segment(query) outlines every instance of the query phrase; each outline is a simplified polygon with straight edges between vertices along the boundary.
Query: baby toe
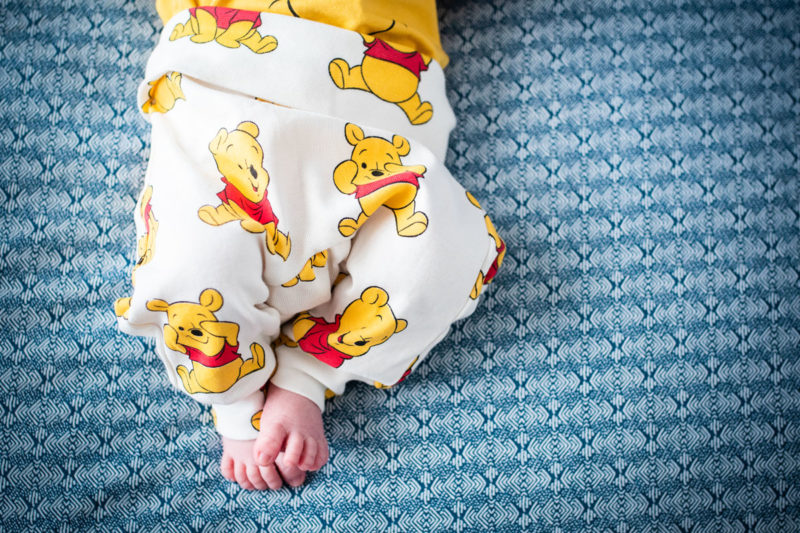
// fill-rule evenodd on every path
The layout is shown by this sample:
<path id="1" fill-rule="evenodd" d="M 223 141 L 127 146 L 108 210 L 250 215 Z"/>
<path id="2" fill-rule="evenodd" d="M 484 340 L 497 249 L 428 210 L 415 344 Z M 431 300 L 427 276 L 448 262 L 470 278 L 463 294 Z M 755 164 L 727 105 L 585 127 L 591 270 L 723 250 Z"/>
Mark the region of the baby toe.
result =
<path id="1" fill-rule="evenodd" d="M 318 441 L 318 450 L 315 463 L 313 466 L 312 470 L 319 470 L 328 462 L 329 458 L 329 448 L 328 444 L 326 440 L 321 440 L 323 441 Z"/>
<path id="2" fill-rule="evenodd" d="M 276 461 L 276 466 L 283 480 L 289 485 L 293 487 L 298 487 L 304 483 L 306 474 L 305 472 L 296 466 L 285 463 L 285 455 L 280 455 Z"/>
<path id="3" fill-rule="evenodd" d="M 299 468 L 304 448 L 305 440 L 301 434 L 297 433 L 291 433 L 287 439 L 284 455 L 284 463 L 295 468 Z"/>
<path id="4" fill-rule="evenodd" d="M 312 470 L 316 462 L 318 447 L 317 441 L 312 438 L 305 438 L 303 453 L 298 466 L 303 470 Z"/>
<path id="5" fill-rule="evenodd" d="M 264 490 L 268 488 L 266 481 L 262 477 L 259 468 L 259 466 L 253 463 L 251 463 L 246 466 L 246 471 L 248 479 L 255 489 L 260 490 Z"/>
<path id="6" fill-rule="evenodd" d="M 224 454 L 220 464 L 220 471 L 223 477 L 229 481 L 234 482 L 236 481 L 234 471 L 234 463 L 232 457 Z"/>
<path id="7" fill-rule="evenodd" d="M 283 481 L 275 465 L 273 464 L 268 466 L 259 466 L 260 473 L 262 478 L 266 483 L 269 488 L 273 490 L 279 490 L 283 485 Z"/>
<path id="8" fill-rule="evenodd" d="M 234 467 L 234 472 L 236 481 L 240 486 L 242 488 L 246 490 L 253 490 L 254 487 L 250 481 L 247 474 L 246 467 L 245 463 L 241 462 L 237 462 Z"/>
<path id="9" fill-rule="evenodd" d="M 254 459 L 260 466 L 266 466 L 273 463 L 283 447 L 287 434 L 286 429 L 280 424 L 269 424 L 261 428 L 259 435 L 253 447 L 253 453 Z"/>

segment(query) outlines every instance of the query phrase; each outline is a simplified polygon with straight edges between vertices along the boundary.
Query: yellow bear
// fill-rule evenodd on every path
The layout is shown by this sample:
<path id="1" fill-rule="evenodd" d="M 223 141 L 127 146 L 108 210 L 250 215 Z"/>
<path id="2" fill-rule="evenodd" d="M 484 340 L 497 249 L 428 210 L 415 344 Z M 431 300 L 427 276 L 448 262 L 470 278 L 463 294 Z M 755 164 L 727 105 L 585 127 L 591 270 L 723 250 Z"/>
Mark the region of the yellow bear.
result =
<path id="1" fill-rule="evenodd" d="M 250 421 L 251 425 L 256 431 L 260 431 L 260 422 L 263 410 L 259 410 L 252 416 Z M 217 416 L 215 411 L 213 407 L 210 410 L 212 418 L 213 423 L 216 428 L 217 425 Z"/>
<path id="2" fill-rule="evenodd" d="M 133 267 L 131 275 L 132 285 L 136 284 L 136 272 L 138 268 L 152 260 L 155 250 L 155 240 L 158 227 L 158 222 L 155 217 L 152 210 L 151 202 L 153 191 L 152 186 L 147 186 L 144 190 L 138 204 L 138 212 L 145 225 L 145 233 L 139 239 L 137 243 L 137 262 Z M 116 300 L 114 304 L 114 309 L 116 316 L 128 319 L 131 302 L 131 297 L 124 297 Z"/>
<path id="3" fill-rule="evenodd" d="M 404 330 L 407 326 L 407 320 L 396 318 L 388 304 L 389 296 L 385 290 L 379 287 L 372 286 L 363 291 L 360 298 L 350 303 L 340 315 L 336 315 L 334 322 L 329 324 L 324 318 L 312 316 L 308 313 L 300 313 L 293 323 L 293 336 L 298 341 L 283 340 L 287 345 L 300 347 L 300 349 L 332 367 L 339 368 L 345 360 L 364 355 L 374 346 L 384 343 L 393 335 Z"/>
<path id="4" fill-rule="evenodd" d="M 479 271 L 478 277 L 470 294 L 470 298 L 474 300 L 478 298 L 484 286 L 489 284 L 493 279 L 502 263 L 506 252 L 506 247 L 505 243 L 499 235 L 488 215 L 484 216 L 488 234 L 492 237 L 495 242 L 496 250 L 497 254 L 492 264 L 486 273 Z M 472 194 L 467 191 L 466 193 L 467 197 L 472 204 L 480 209 L 482 209 L 477 200 Z"/>
<path id="5" fill-rule="evenodd" d="M 214 313 L 224 305 L 222 295 L 214 289 L 209 288 L 201 292 L 198 303 L 188 302 L 175 302 L 170 304 L 160 299 L 149 300 L 146 305 L 149 310 L 166 312 L 168 323 L 163 326 L 164 341 L 168 349 L 188 355 L 192 363 L 192 371 L 181 365 L 176 368 L 185 388 L 188 393 L 218 393 L 228 390 L 241 378 L 248 374 L 264 367 L 265 358 L 264 349 L 255 342 L 250 345 L 252 358 L 244 361 L 238 351 L 238 324 L 231 322 L 223 322 L 216 319 Z"/>
<path id="6" fill-rule="evenodd" d="M 137 243 L 137 252 L 138 262 L 133 266 L 132 277 L 132 284 L 135 285 L 135 278 L 136 270 L 143 265 L 151 261 L 155 252 L 155 240 L 159 224 L 154 215 L 151 204 L 153 190 L 152 186 L 147 186 L 144 191 L 139 203 L 139 215 L 144 223 L 145 228 L 145 232 L 139 239 Z"/>
<path id="7" fill-rule="evenodd" d="M 340 221 L 339 230 L 342 235 L 351 236 L 382 204 L 393 211 L 398 235 L 408 237 L 420 235 L 427 228 L 428 218 L 423 212 L 415 211 L 415 201 L 419 185 L 418 179 L 422 178 L 427 169 L 423 165 L 407 166 L 401 165 L 401 158 L 410 152 L 409 142 L 402 136 L 394 135 L 391 142 L 379 137 L 365 137 L 363 131 L 357 125 L 348 123 L 345 128 L 346 139 L 354 147 L 350 159 L 342 162 L 335 168 L 333 179 L 338 190 L 345 194 L 354 194 L 358 200 L 362 210 L 357 219 L 345 218 Z"/>
<path id="8" fill-rule="evenodd" d="M 306 262 L 298 275 L 287 282 L 282 284 L 283 287 L 292 287 L 301 281 L 306 282 L 315 280 L 316 278 L 313 267 L 321 268 L 327 264 L 328 256 L 327 250 L 324 250 L 315 254 L 310 258 Z"/>
<path id="9" fill-rule="evenodd" d="M 416 356 L 404 373 L 394 384 L 390 385 L 386 385 L 378 381 L 374 381 L 373 384 L 376 388 L 383 389 L 388 389 L 396 385 L 405 380 L 412 371 L 413 368 L 419 359 L 419 356 Z"/>
<path id="10" fill-rule="evenodd" d="M 242 228 L 251 233 L 265 232 L 266 245 L 269 253 L 278 255 L 286 260 L 290 252 L 291 244 L 289 236 L 277 230 L 279 220 L 273 211 L 268 199 L 267 188 L 270 180 L 268 172 L 263 168 L 263 150 L 256 138 L 259 133 L 258 126 L 252 122 L 242 122 L 231 133 L 222 128 L 211 142 L 209 148 L 215 160 L 218 169 L 223 175 L 221 181 L 227 186 L 216 195 L 223 202 L 218 206 L 205 205 L 198 210 L 198 217 L 208 224 L 216 226 L 238 220 Z"/>
<path id="11" fill-rule="evenodd" d="M 129 313 L 131 305 L 131 297 L 125 297 L 119 298 L 114 302 L 114 311 L 116 316 L 122 318 L 129 319 Z"/>
<path id="12" fill-rule="evenodd" d="M 181 88 L 182 74 L 178 72 L 172 72 L 162 76 L 158 79 L 149 83 L 148 100 L 143 104 L 142 108 L 145 113 L 150 113 L 154 112 L 165 113 L 173 108 L 177 100 L 181 99 L 186 100 Z"/>
<path id="13" fill-rule="evenodd" d="M 370 92 L 382 100 L 396 104 L 406 115 L 411 124 L 416 125 L 427 123 L 433 117 L 433 108 L 430 102 L 423 102 L 418 93 L 421 71 L 427 70 L 431 59 L 410 48 L 398 49 L 382 40 L 370 35 L 363 35 L 365 50 L 361 64 L 351 67 L 343 58 L 336 58 L 329 63 L 329 74 L 335 85 L 341 89 L 357 89 Z"/>
<path id="14" fill-rule="evenodd" d="M 262 415 L 262 409 L 253 414 L 250 421 L 252 426 L 255 430 L 260 431 L 260 423 Z M 260 389 L 266 396 L 266 384 Z M 216 417 L 214 421 L 216 427 Z M 213 412 L 213 407 L 212 410 Z"/>
<path id="15" fill-rule="evenodd" d="M 238 48 L 241 44 L 259 54 L 267 53 L 275 49 L 278 43 L 274 36 L 261 36 L 256 29 L 261 25 L 260 13 L 256 11 L 239 10 L 225 7 L 204 6 L 189 9 L 190 17 L 186 23 L 176 25 L 170 36 L 170 42 L 190 35 L 193 43 L 205 43 L 213 40 L 222 45 L 229 48 Z"/>

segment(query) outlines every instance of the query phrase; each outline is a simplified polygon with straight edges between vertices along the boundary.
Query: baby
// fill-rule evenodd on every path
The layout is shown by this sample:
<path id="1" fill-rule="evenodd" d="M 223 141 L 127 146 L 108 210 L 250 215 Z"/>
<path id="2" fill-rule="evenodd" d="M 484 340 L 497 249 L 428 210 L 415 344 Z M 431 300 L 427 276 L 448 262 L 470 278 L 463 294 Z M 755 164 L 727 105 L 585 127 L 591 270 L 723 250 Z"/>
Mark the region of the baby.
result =
<path id="1" fill-rule="evenodd" d="M 147 65 L 146 78 L 139 91 L 139 104 L 152 125 L 151 153 L 142 193 L 136 205 L 137 260 L 132 277 L 134 293 L 114 302 L 120 330 L 153 337 L 171 384 L 212 408 L 215 426 L 223 439 L 222 475 L 249 490 L 301 485 L 307 472 L 322 468 L 329 456 L 321 415 L 326 398 L 342 393 L 347 382 L 357 380 L 382 388 L 401 382 L 446 334 L 451 324 L 473 312 L 482 288 L 493 279 L 506 247 L 477 201 L 458 184 L 443 166 L 448 136 L 456 120 L 446 100 L 443 67 L 448 61 L 439 41 L 434 1 L 292 0 L 156 0 L 165 29 Z"/>

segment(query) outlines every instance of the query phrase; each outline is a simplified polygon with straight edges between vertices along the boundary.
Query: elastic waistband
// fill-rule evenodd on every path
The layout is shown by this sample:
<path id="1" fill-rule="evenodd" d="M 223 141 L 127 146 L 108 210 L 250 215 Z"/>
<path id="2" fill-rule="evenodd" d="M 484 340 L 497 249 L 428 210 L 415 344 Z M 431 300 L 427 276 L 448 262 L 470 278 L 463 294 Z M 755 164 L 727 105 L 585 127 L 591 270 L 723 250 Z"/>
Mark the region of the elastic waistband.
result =
<path id="1" fill-rule="evenodd" d="M 145 80 L 140 87 L 138 97 L 140 108 L 151 100 L 154 84 L 165 75 L 176 72 L 216 88 L 265 100 L 282 106 L 339 118 L 365 126 L 378 128 L 416 139 L 424 144 L 440 159 L 445 159 L 448 137 L 456 119 L 447 100 L 443 70 L 435 60 L 428 60 L 412 51 L 398 50 L 394 53 L 375 54 L 375 38 L 317 22 L 276 14 L 217 8 L 197 8 L 177 13 L 165 26 L 159 41 L 147 64 Z M 391 46 L 380 43 L 381 50 Z"/>

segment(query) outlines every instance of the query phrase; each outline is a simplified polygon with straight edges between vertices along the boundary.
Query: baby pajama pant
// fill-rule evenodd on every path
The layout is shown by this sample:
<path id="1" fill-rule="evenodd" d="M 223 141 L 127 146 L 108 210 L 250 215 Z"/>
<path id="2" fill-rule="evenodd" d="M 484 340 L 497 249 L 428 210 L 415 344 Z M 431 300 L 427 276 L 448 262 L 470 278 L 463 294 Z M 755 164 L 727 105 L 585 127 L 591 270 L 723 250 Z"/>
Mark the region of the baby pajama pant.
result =
<path id="1" fill-rule="evenodd" d="M 323 410 L 326 394 L 340 394 L 348 381 L 357 380 L 381 387 L 397 384 L 445 336 L 451 323 L 473 312 L 482 287 L 492 279 L 506 248 L 475 199 L 459 185 L 442 165 L 454 116 L 446 100 L 441 68 L 428 58 L 335 27 L 281 15 L 214 9 L 220 27 L 200 38 L 196 25 L 198 8 L 177 14 L 167 25 L 149 62 L 138 100 L 152 126 L 151 151 L 143 189 L 136 206 L 137 252 L 132 295 L 114 303 L 120 329 L 130 334 L 152 336 L 171 383 L 200 402 L 213 405 L 217 430 L 233 440 L 257 437 L 266 381 L 309 398 Z"/>

